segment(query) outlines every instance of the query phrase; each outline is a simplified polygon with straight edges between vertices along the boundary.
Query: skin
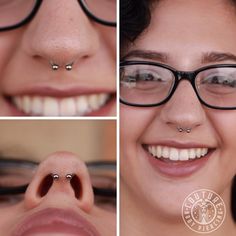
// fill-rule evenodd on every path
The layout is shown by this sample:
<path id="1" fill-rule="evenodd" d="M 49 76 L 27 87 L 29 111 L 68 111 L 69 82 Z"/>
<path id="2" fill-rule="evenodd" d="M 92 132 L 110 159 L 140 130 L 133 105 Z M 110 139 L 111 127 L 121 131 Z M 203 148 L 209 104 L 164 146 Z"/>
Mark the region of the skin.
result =
<path id="1" fill-rule="evenodd" d="M 121 235 L 153 235 L 153 231 L 157 235 L 169 236 L 174 234 L 179 235 L 197 235 L 186 227 L 181 218 L 181 209 L 184 198 L 194 190 L 203 188 L 210 189 L 218 193 L 224 200 L 228 213 L 222 226 L 209 235 L 235 235 L 236 228 L 230 213 L 230 191 L 232 179 L 236 172 L 235 151 L 236 153 L 235 140 L 236 127 L 235 122 L 236 111 L 213 110 L 202 105 L 199 101 L 190 83 L 182 80 L 172 98 L 163 106 L 148 108 L 140 108 L 121 105 L 121 123 L 120 127 L 121 143 Z M 182 71 L 191 71 L 206 65 L 229 63 L 236 63 L 233 59 L 225 58 L 221 60 L 203 60 L 203 55 L 212 52 L 236 54 L 235 40 L 236 34 L 236 20 L 235 9 L 225 1 L 221 0 L 199 1 L 179 0 L 175 1 L 165 0 L 155 6 L 152 13 L 152 21 L 149 27 L 128 50 L 127 54 L 135 50 L 151 51 L 168 55 L 165 61 L 160 58 L 129 57 L 130 60 L 135 59 L 160 62 L 171 66 Z M 153 169 L 147 159 L 147 154 L 142 147 L 142 144 L 157 144 L 164 140 L 177 141 L 182 143 L 193 142 L 215 148 L 211 157 L 203 167 L 191 175 L 184 177 L 174 177 L 166 176 Z M 177 132 L 178 124 L 182 127 L 192 127 L 191 134 Z"/>
<path id="2" fill-rule="evenodd" d="M 49 89 L 53 89 L 60 93 L 67 90 L 67 94 L 76 89 L 76 94 L 83 94 L 84 89 L 89 90 L 89 93 L 105 92 L 114 94 L 116 89 L 115 69 L 116 51 L 116 39 L 115 28 L 98 24 L 86 16 L 77 1 L 53 1 L 44 1 L 36 15 L 29 24 L 14 30 L 0 33 L 0 50 L 1 54 L 0 71 L 1 80 L 0 81 L 0 104 L 1 108 L 0 115 L 4 116 L 19 115 L 15 113 L 6 101 L 4 95 L 14 96 L 20 94 L 27 94 L 26 89 L 33 90 L 40 88 L 40 93 L 34 90 L 33 94 L 38 95 Z M 60 66 L 74 60 L 73 70 L 69 72 L 61 69 L 55 72 L 50 69 L 50 60 L 58 63 Z M 115 115 L 115 101 L 113 101 L 110 107 L 102 115 L 107 116 L 111 116 Z"/>
<path id="3" fill-rule="evenodd" d="M 69 123 L 64 121 L 52 123 L 49 121 L 32 121 L 28 122 L 24 121 L 2 121 L 0 124 L 1 133 L 6 135 L 6 139 L 0 141 L 1 152 L 1 156 L 12 156 L 19 159 L 25 159 L 40 162 L 39 166 L 31 181 L 23 198 L 15 204 L 9 206 L 1 207 L 0 231 L 3 236 L 11 236 L 12 232 L 21 222 L 32 214 L 48 208 L 71 209 L 88 221 L 95 227 L 100 234 L 106 236 L 115 235 L 116 229 L 116 215 L 114 211 L 106 209 L 94 203 L 94 196 L 92 191 L 90 179 L 88 175 L 88 171 L 84 163 L 86 161 L 107 159 L 114 160 L 111 154 L 111 150 L 107 151 L 103 146 L 103 142 L 92 138 L 103 134 L 104 141 L 108 135 L 112 146 L 115 141 L 115 127 L 114 123 L 108 122 L 73 122 Z M 52 185 L 46 195 L 41 197 L 37 194 L 41 183 L 45 176 L 54 172 L 59 174 L 60 176 L 64 176 L 68 173 L 76 173 L 84 190 L 80 199 L 77 199 L 74 194 L 75 189 L 62 180 Z M 46 140 L 50 129 L 50 134 L 53 141 L 51 148 L 46 143 L 51 141 Z M 82 145 L 88 149 L 92 146 L 97 155 L 95 155 L 91 152 L 81 149 Z M 27 129 L 28 133 L 23 141 L 19 134 Z M 78 141 L 81 151 L 80 156 L 75 153 L 78 146 Z M 61 144 L 61 137 L 67 137 L 64 141 L 64 145 Z M 73 134 L 72 130 L 76 132 L 78 128 L 82 132 Z M 68 151 L 58 151 L 63 147 Z M 102 148 L 96 145 L 97 141 Z M 112 130 L 108 134 L 107 129 Z"/>

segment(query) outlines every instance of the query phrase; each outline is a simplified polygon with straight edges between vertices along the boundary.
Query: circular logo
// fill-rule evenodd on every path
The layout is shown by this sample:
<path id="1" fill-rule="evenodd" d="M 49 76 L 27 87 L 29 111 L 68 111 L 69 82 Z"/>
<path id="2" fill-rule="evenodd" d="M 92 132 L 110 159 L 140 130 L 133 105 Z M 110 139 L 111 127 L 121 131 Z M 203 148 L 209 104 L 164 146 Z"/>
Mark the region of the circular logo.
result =
<path id="1" fill-rule="evenodd" d="M 206 189 L 201 189 L 196 191 L 195 191 L 188 195 L 185 199 L 182 206 L 182 217 L 186 225 L 192 230 L 198 233 L 210 233 L 218 229 L 221 225 L 225 219 L 226 211 L 225 205 L 222 199 L 218 194 L 213 191 Z"/>

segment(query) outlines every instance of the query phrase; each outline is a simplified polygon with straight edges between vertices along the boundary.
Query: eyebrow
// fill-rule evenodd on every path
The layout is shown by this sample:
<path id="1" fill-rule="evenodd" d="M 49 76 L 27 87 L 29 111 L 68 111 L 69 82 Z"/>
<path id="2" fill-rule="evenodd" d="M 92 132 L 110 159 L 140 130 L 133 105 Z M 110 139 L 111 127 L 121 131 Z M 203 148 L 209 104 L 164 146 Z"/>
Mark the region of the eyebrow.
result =
<path id="1" fill-rule="evenodd" d="M 167 63 L 170 56 L 169 57 L 167 53 L 158 52 L 150 50 L 132 50 L 121 59 L 124 60 L 135 57 L 138 58 L 142 59 L 155 60 L 163 63 Z M 232 61 L 236 62 L 236 55 L 232 54 L 233 53 L 214 52 L 207 52 L 202 55 L 201 62 L 202 64 L 213 63 L 217 63 L 227 61 Z"/>
<path id="2" fill-rule="evenodd" d="M 123 60 L 135 57 L 138 58 L 143 59 L 156 60 L 165 63 L 168 61 L 168 54 L 154 51 L 148 50 L 132 50 L 121 59 Z"/>
<path id="3" fill-rule="evenodd" d="M 227 60 L 234 61 L 236 62 L 236 55 L 235 55 L 231 53 L 227 53 L 213 52 L 208 52 L 210 53 L 205 53 L 202 57 L 202 61 L 201 59 L 202 64 L 209 63 L 213 63 L 227 61 Z"/>

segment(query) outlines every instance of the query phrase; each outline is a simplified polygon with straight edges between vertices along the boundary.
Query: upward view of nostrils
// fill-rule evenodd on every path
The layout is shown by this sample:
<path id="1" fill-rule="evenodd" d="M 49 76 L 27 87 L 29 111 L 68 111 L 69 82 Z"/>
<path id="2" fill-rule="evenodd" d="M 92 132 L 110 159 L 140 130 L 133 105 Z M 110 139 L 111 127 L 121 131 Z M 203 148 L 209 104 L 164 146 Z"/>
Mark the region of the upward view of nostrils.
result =
<path id="1" fill-rule="evenodd" d="M 92 208 L 94 199 L 93 192 L 89 176 L 86 165 L 80 160 L 71 153 L 63 152 L 57 152 L 59 153 L 54 153 L 47 158 L 40 165 L 37 172 L 28 188 L 26 192 L 25 202 L 28 207 L 33 208 L 37 206 L 53 202 L 57 199 L 63 199 L 67 202 L 73 202 L 84 211 L 88 211 Z M 57 204 L 61 204 L 59 200 Z"/>

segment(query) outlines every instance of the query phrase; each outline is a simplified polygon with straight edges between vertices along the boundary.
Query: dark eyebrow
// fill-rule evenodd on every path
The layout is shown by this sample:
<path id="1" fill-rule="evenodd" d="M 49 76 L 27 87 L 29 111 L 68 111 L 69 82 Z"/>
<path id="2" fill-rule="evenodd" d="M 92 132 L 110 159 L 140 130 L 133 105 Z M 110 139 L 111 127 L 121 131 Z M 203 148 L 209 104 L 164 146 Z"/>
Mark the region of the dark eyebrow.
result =
<path id="1" fill-rule="evenodd" d="M 221 62 L 226 61 L 235 61 L 236 63 L 236 55 L 235 55 L 231 53 L 227 53 L 213 52 L 208 52 L 210 53 L 205 53 L 202 57 L 202 64 L 211 63 Z"/>
<path id="2" fill-rule="evenodd" d="M 133 57 L 141 59 L 146 59 L 159 61 L 165 63 L 167 62 L 168 55 L 167 54 L 154 51 L 148 50 L 132 50 L 121 59 L 124 60 L 131 58 L 132 57 Z"/>

